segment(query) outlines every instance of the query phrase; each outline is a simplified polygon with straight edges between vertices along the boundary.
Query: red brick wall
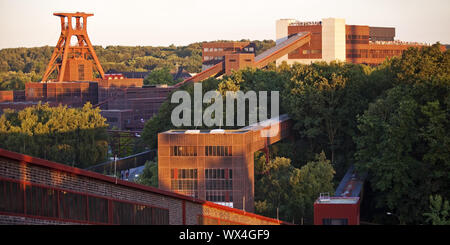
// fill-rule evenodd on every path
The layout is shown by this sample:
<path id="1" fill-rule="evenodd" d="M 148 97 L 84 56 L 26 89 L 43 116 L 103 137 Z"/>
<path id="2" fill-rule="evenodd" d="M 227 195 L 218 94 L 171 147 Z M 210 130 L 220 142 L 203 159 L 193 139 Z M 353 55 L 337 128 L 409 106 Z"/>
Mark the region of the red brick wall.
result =
<path id="1" fill-rule="evenodd" d="M 169 210 L 169 224 L 183 224 L 183 220 L 187 224 L 197 224 L 199 216 L 205 215 L 231 222 L 256 225 L 279 224 L 278 221 L 238 210 L 225 207 L 204 201 L 194 199 L 157 189 L 119 180 L 109 177 L 60 164 L 15 153 L 0 149 L 0 178 L 18 180 L 25 183 L 36 184 L 56 188 L 63 190 L 79 192 L 116 199 L 124 201 L 134 202 Z M 9 215 L 1 212 L 0 219 L 0 223 L 19 223 L 23 224 L 48 223 L 34 217 L 28 218 L 21 218 L 13 217 L 21 215 Z M 51 223 L 56 221 L 47 221 Z"/>

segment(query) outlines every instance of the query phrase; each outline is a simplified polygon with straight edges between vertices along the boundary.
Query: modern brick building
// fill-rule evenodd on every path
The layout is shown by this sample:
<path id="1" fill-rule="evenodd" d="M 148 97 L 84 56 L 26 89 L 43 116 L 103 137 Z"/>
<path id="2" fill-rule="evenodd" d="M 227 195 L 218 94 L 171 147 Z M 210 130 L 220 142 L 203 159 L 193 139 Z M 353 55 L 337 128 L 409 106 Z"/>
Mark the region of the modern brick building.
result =
<path id="1" fill-rule="evenodd" d="M 364 25 L 346 25 L 345 19 L 331 18 L 326 18 L 321 21 L 309 22 L 302 22 L 292 19 L 281 19 L 276 22 L 276 40 L 277 44 L 281 43 L 294 34 L 302 32 L 311 32 L 311 42 L 277 60 L 277 66 L 285 60 L 289 65 L 296 62 L 307 64 L 318 61 L 324 61 L 328 62 L 337 60 L 342 61 L 361 64 L 376 65 L 382 63 L 386 58 L 401 55 L 401 53 L 410 47 L 417 47 L 426 46 L 426 44 L 418 43 L 395 41 L 395 28 L 391 27 L 372 27 Z M 446 48 L 442 46 L 443 52 Z"/>
<path id="2" fill-rule="evenodd" d="M 236 224 L 269 225 L 287 224 L 280 221 L 178 194 L 110 177 L 61 164 L 40 159 L 29 156 L 0 149 L 0 224 L 143 224 L 162 225 L 166 224 L 175 225 L 215 224 L 226 225 Z"/>
<path id="3" fill-rule="evenodd" d="M 202 70 L 205 70 L 219 63 L 224 60 L 226 55 L 242 53 L 255 54 L 255 44 L 250 42 L 211 42 L 207 43 L 202 43 Z"/>
<path id="4" fill-rule="evenodd" d="M 254 152 L 263 149 L 267 150 L 268 146 L 280 140 L 289 136 L 291 121 L 287 115 L 282 116 L 236 130 L 171 130 L 158 134 L 158 170 L 159 188 L 210 201 L 251 212 L 254 210 Z M 268 132 L 274 132 L 268 136 Z"/>

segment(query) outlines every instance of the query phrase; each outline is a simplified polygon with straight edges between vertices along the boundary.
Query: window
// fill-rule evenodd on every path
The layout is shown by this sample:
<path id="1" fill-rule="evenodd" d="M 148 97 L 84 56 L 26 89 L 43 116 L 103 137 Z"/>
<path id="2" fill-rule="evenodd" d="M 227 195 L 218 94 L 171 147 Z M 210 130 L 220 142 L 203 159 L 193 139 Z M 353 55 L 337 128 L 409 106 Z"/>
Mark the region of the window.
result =
<path id="1" fill-rule="evenodd" d="M 172 146 L 171 149 L 171 156 L 197 156 L 197 147 L 193 146 Z"/>
<path id="2" fill-rule="evenodd" d="M 232 146 L 205 146 L 205 155 L 208 156 L 232 156 Z"/>
<path id="3" fill-rule="evenodd" d="M 205 169 L 205 179 L 206 199 L 207 201 L 220 202 L 232 202 L 232 191 L 233 187 L 232 180 L 232 169 Z"/>
<path id="4" fill-rule="evenodd" d="M 85 79 L 84 76 L 84 64 L 79 64 L 78 69 L 79 80 L 83 80 Z"/>
<path id="5" fill-rule="evenodd" d="M 198 198 L 198 170 L 196 169 L 171 169 L 171 190 L 177 191 L 186 195 L 192 196 L 193 197 Z"/>

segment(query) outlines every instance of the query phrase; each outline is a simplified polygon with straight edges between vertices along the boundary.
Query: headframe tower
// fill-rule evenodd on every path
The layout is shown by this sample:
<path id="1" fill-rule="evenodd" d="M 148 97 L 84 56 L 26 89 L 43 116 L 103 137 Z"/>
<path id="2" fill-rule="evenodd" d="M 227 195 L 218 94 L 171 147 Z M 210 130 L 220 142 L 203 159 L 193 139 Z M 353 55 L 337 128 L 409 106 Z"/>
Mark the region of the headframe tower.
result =
<path id="1" fill-rule="evenodd" d="M 87 17 L 93 16 L 93 14 L 81 12 L 77 12 L 75 13 L 54 13 L 54 15 L 60 17 L 61 23 L 61 33 L 58 41 L 45 72 L 42 81 L 47 81 L 52 73 L 56 70 L 57 72 L 56 82 L 69 81 L 93 81 L 93 67 L 97 70 L 102 79 L 104 79 L 104 72 L 102 68 L 87 34 Z M 76 43 L 71 46 L 71 41 L 73 37 L 76 37 Z"/>

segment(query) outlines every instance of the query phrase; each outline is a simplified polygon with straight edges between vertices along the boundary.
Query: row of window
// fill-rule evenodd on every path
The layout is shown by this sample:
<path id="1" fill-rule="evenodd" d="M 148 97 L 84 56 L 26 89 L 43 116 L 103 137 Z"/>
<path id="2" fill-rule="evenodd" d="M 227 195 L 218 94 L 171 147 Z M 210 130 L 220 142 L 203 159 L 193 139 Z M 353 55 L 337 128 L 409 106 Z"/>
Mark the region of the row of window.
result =
<path id="1" fill-rule="evenodd" d="M 232 156 L 232 146 L 205 146 L 205 155 L 208 156 Z M 170 155 L 173 156 L 197 156 L 197 147 L 195 146 L 172 146 L 170 149 Z"/>
<path id="2" fill-rule="evenodd" d="M 205 183 L 205 189 L 208 190 L 232 190 L 232 180 L 206 180 Z"/>
<path id="3" fill-rule="evenodd" d="M 205 146 L 205 155 L 208 156 L 232 156 L 232 146 Z"/>
<path id="4" fill-rule="evenodd" d="M 347 39 L 346 42 L 346 44 L 369 44 L 369 40 L 361 40 Z"/>
<path id="5" fill-rule="evenodd" d="M 346 35 L 347 37 L 347 39 L 367 39 L 368 41 L 369 37 L 368 35 Z"/>
<path id="6" fill-rule="evenodd" d="M 225 49 L 222 48 L 204 48 L 204 52 L 221 52 Z"/>
<path id="7" fill-rule="evenodd" d="M 383 58 L 391 56 L 397 56 L 401 55 L 403 51 L 401 50 L 357 50 L 349 49 L 351 50 L 347 50 L 347 58 Z"/>
<path id="8" fill-rule="evenodd" d="M 58 190 L 48 187 L 42 187 L 28 184 L 26 185 L 10 181 L 0 180 L 0 212 L 5 212 L 10 213 L 77 221 L 110 224 L 169 224 L 169 210 L 114 200 L 66 191 Z M 112 208 L 112 213 L 107 212 Z"/>
<path id="9" fill-rule="evenodd" d="M 171 169 L 171 179 L 197 179 L 198 177 L 198 173 L 197 169 Z"/>
<path id="10" fill-rule="evenodd" d="M 221 61 L 219 60 L 224 60 L 224 56 L 204 56 L 203 60 L 205 61 L 212 60 L 217 60 Z"/>
<path id="11" fill-rule="evenodd" d="M 175 146 L 171 147 L 171 156 L 197 156 L 197 147 L 195 146 Z"/>
<path id="12" fill-rule="evenodd" d="M 205 169 L 205 179 L 232 179 L 232 169 Z"/>
<path id="13" fill-rule="evenodd" d="M 170 172 L 170 178 L 173 179 L 197 179 L 198 177 L 198 170 L 196 169 L 171 169 Z M 205 179 L 232 179 L 232 169 L 205 169 Z"/>
<path id="14" fill-rule="evenodd" d="M 171 182 L 171 190 L 181 191 L 185 190 L 196 191 L 198 188 L 198 180 L 188 179 L 172 179 Z"/>
<path id="15" fill-rule="evenodd" d="M 308 54 L 321 54 L 321 50 L 302 50 L 302 54 L 305 54 L 303 55 Z"/>
<path id="16" fill-rule="evenodd" d="M 231 191 L 207 191 L 206 194 L 206 199 L 207 201 L 216 202 L 233 202 L 233 198 L 232 193 Z"/>

